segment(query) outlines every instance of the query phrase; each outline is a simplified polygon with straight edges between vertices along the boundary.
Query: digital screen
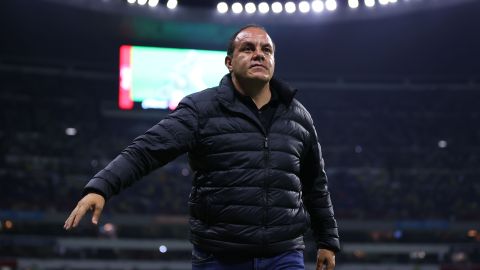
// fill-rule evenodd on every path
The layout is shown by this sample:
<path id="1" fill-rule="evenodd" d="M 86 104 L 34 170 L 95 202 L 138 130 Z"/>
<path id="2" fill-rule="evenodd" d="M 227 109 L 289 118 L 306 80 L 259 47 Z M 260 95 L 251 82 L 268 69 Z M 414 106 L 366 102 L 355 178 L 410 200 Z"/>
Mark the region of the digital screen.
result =
<path id="1" fill-rule="evenodd" d="M 218 85 L 221 79 L 228 71 L 224 65 L 225 51 L 152 47 L 122 45 L 120 49 L 120 57 L 119 108 L 125 110 L 130 110 L 137 107 L 145 109 L 175 109 L 182 98 L 192 93 Z"/>

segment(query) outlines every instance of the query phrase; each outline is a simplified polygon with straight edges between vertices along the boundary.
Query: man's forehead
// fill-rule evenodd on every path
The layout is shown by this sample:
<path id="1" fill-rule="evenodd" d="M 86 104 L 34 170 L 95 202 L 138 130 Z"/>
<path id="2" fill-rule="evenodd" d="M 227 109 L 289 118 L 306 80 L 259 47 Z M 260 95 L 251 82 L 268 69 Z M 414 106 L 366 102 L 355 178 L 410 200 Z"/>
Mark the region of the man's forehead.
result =
<path id="1" fill-rule="evenodd" d="M 253 28 L 248 28 L 242 31 L 236 36 L 235 41 L 239 43 L 246 42 L 251 42 L 258 43 L 256 42 L 267 43 L 273 46 L 273 43 L 269 35 L 263 30 L 259 28 L 255 28 L 251 27 Z"/>

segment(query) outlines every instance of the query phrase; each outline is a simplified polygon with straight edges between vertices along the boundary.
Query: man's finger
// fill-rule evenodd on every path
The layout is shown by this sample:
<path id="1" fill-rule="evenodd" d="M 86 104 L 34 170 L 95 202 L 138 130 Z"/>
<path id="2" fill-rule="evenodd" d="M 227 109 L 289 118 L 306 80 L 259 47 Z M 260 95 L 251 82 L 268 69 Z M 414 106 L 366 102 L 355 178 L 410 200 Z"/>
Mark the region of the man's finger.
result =
<path id="1" fill-rule="evenodd" d="M 333 270 L 335 266 L 336 265 L 332 262 L 328 262 L 327 266 L 327 270 Z"/>
<path id="2" fill-rule="evenodd" d="M 330 258 L 327 258 L 327 265 L 326 269 L 329 270 L 333 270 L 335 266 L 335 258 L 334 256 Z"/>
<path id="3" fill-rule="evenodd" d="M 97 206 L 95 206 L 94 211 L 92 218 L 92 223 L 96 225 L 98 224 L 98 221 L 100 217 L 101 213 L 103 209 L 104 208 Z"/>
<path id="4" fill-rule="evenodd" d="M 316 270 L 324 270 L 325 268 L 325 258 L 319 257 L 317 259 L 317 265 Z"/>
<path id="5" fill-rule="evenodd" d="M 83 217 L 88 209 L 89 208 L 82 205 L 79 205 L 78 209 L 73 217 L 73 223 L 72 227 L 74 228 L 77 227 L 80 221 Z"/>
<path id="6" fill-rule="evenodd" d="M 71 227 L 73 219 L 78 208 L 78 205 L 74 210 L 73 209 L 71 213 L 65 222 L 64 227 L 64 229 L 69 230 Z"/>

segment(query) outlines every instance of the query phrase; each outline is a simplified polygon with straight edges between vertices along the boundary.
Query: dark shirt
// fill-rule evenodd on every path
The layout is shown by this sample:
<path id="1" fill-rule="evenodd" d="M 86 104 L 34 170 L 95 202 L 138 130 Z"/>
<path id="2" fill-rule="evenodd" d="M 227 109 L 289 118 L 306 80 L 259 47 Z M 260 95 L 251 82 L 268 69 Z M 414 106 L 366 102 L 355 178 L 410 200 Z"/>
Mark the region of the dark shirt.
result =
<path id="1" fill-rule="evenodd" d="M 271 97 L 270 101 L 259 109 L 257 107 L 253 100 L 250 96 L 243 95 L 239 91 L 235 90 L 235 93 L 238 99 L 254 113 L 258 118 L 267 132 L 268 132 L 273 119 L 273 117 L 278 106 L 279 98 L 278 100 L 278 95 L 274 89 L 271 89 Z"/>

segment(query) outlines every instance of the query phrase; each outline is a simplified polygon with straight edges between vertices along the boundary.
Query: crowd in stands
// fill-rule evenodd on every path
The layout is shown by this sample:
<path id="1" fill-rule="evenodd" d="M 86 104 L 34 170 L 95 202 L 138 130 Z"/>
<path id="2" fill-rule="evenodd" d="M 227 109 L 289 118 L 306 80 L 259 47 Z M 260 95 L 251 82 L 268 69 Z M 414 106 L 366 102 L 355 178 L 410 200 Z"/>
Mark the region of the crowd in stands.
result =
<path id="1" fill-rule="evenodd" d="M 435 227 L 451 221 L 478 222 L 480 187 L 480 109 L 477 105 L 480 95 L 479 90 L 381 90 L 327 90 L 303 89 L 298 92 L 298 97 L 312 114 L 325 160 L 331 195 L 338 220 L 396 222 L 432 221 Z M 71 84 L 60 85 L 45 85 L 19 84 L 14 82 L 6 85 L 0 96 L 0 216 L 5 217 L 19 212 L 28 216 L 46 213 L 66 216 L 80 198 L 83 187 L 92 176 L 105 166 L 136 137 L 160 120 L 166 112 L 150 113 L 147 117 L 133 113 L 110 114 L 105 111 L 104 101 L 116 93 L 107 94 L 100 89 L 87 91 L 85 95 L 79 90 L 92 86 L 79 84 L 74 92 Z M 104 216 L 138 215 L 147 217 L 170 216 L 186 216 L 188 212 L 187 202 L 191 187 L 192 172 L 189 167 L 187 155 L 183 155 L 165 166 L 156 170 L 119 195 L 112 197 L 104 211 Z M 163 259 L 188 259 L 189 253 L 170 254 L 168 258 L 155 251 L 100 251 L 84 249 L 62 250 L 57 247 L 53 238 L 42 238 L 43 235 L 103 237 L 101 227 L 84 226 L 67 235 L 58 224 L 15 223 L 18 237 L 13 237 L 5 229 L 5 220 L 0 220 L 4 227 L 1 236 L 6 245 L 0 245 L 0 255 L 12 256 L 83 258 L 124 258 Z M 417 233 L 387 232 L 379 233 L 365 231 L 342 231 L 342 239 L 351 242 L 414 242 L 440 243 L 444 240 L 470 242 L 475 239 L 447 232 Z M 134 227 L 126 225 L 116 225 L 115 237 L 144 239 L 155 238 L 188 239 L 188 228 L 173 224 L 158 226 L 143 225 Z M 459 258 L 471 263 L 478 255 L 478 249 L 461 248 L 453 249 L 442 258 L 428 253 L 422 262 L 441 262 L 456 265 Z M 356 253 L 339 254 L 339 260 L 346 262 L 378 262 L 386 259 L 381 256 L 358 257 Z M 389 262 L 407 262 L 413 260 L 404 254 L 393 258 L 387 255 Z M 306 258 L 313 261 L 316 253 L 312 247 L 306 251 Z M 38 248 L 37 244 L 46 245 L 52 248 Z"/>
<path id="2" fill-rule="evenodd" d="M 480 190 L 480 118 L 480 91 L 470 90 L 345 90 L 325 90 L 305 89 L 298 92 L 298 97 L 310 111 L 314 119 L 325 159 L 330 188 L 337 218 L 344 219 L 412 220 L 421 219 L 452 220 L 474 220 L 478 218 Z M 148 118 L 110 117 L 102 111 L 101 98 L 64 93 L 49 97 L 10 85 L 11 90 L 2 93 L 0 100 L 0 151 L 0 171 L 1 191 L 0 210 L 17 211 L 67 212 L 73 208 L 86 182 L 112 159 L 137 136 L 161 119 Z M 138 214 L 186 215 L 192 175 L 186 155 L 157 170 L 108 204 L 106 211 L 111 213 Z M 66 128 L 76 128 L 75 136 L 66 135 Z"/>

